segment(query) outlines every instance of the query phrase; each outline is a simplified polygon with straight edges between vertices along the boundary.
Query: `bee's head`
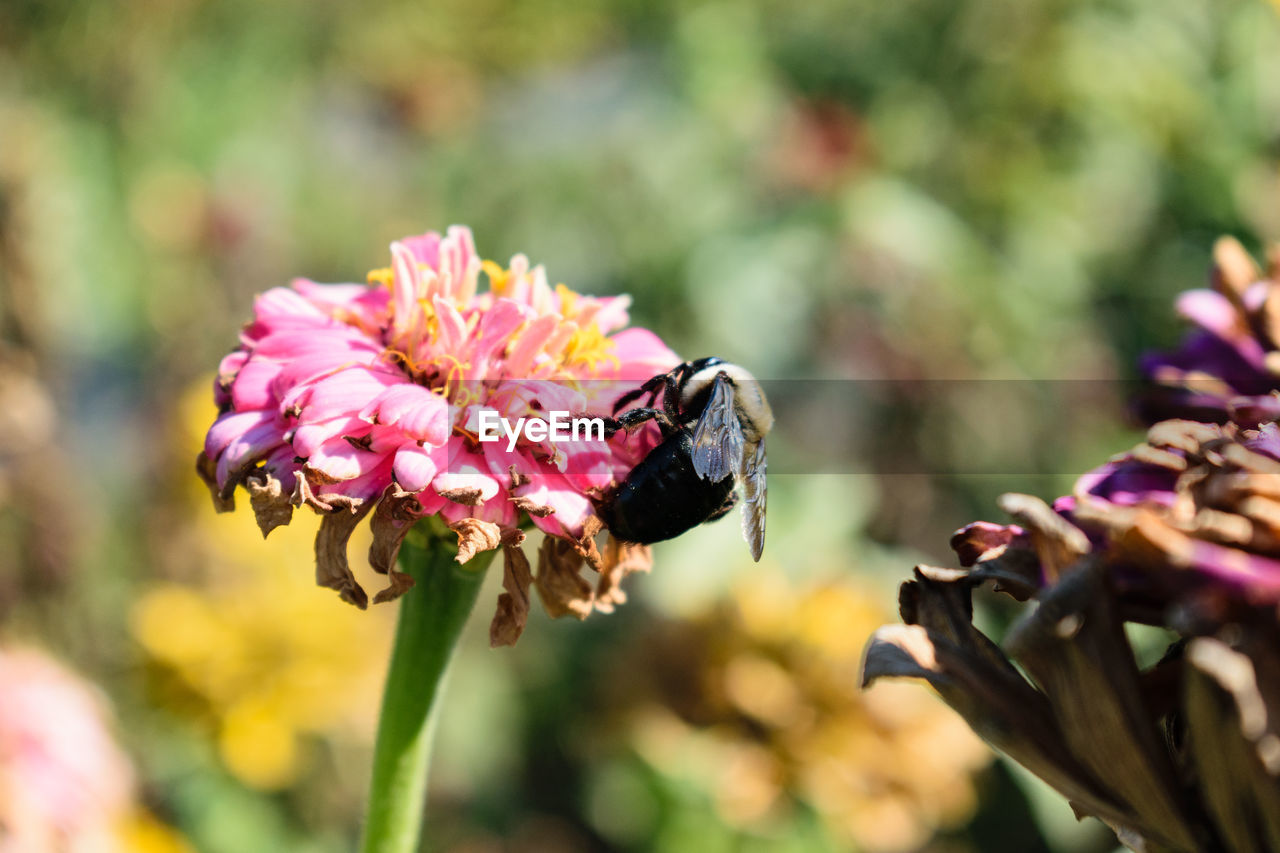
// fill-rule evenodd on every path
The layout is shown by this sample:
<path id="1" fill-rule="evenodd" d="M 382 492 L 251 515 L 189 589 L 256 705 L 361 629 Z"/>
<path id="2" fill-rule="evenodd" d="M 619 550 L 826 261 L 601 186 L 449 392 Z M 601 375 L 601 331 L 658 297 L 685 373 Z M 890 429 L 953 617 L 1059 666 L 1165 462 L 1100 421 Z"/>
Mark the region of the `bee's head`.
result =
<path id="1" fill-rule="evenodd" d="M 723 373 L 734 387 L 734 406 L 745 437 L 753 443 L 762 440 L 773 425 L 774 417 L 758 380 L 743 367 L 713 357 L 694 364 L 698 367 L 683 386 L 680 403 L 685 411 L 700 411 L 706 406 L 715 378 Z"/>

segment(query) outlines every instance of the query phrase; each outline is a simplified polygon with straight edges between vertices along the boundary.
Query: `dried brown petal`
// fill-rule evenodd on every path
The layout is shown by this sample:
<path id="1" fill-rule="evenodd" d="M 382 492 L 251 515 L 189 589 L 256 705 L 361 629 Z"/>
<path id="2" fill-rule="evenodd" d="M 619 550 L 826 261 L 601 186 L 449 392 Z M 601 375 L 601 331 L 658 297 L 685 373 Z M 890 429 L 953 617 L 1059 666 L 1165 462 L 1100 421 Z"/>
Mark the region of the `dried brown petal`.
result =
<path id="1" fill-rule="evenodd" d="M 1243 296 L 1248 287 L 1262 277 L 1261 271 L 1247 251 L 1234 237 L 1225 236 L 1218 239 L 1214 246 L 1213 253 L 1214 264 L 1213 277 L 1214 287 L 1231 301 L 1243 315 L 1245 311 Z"/>
<path id="2" fill-rule="evenodd" d="M 508 470 L 510 481 L 510 488 L 514 489 L 532 482 L 531 478 L 526 474 L 518 470 L 515 465 L 511 465 Z"/>
<path id="3" fill-rule="evenodd" d="M 534 517 L 544 518 L 554 514 L 555 510 L 553 507 L 537 503 L 526 497 L 517 497 L 513 499 L 513 503 L 517 510 L 521 510 Z"/>
<path id="4" fill-rule="evenodd" d="M 1217 425 L 1182 419 L 1169 419 L 1153 425 L 1147 432 L 1147 440 L 1149 445 L 1159 448 L 1169 448 L 1181 450 L 1189 455 L 1199 454 L 1202 445 L 1222 438 L 1222 428 Z M 1174 457 L 1179 460 L 1175 469 L 1185 468 L 1185 462 L 1179 457 Z"/>
<path id="5" fill-rule="evenodd" d="M 444 490 L 438 493 L 446 499 L 465 506 L 478 506 L 482 501 L 483 493 L 481 489 L 477 487 L 459 487 L 459 488 Z"/>
<path id="6" fill-rule="evenodd" d="M 999 498 L 998 505 L 1028 530 L 1034 549 L 1039 556 L 1044 570 L 1049 580 L 1054 580 L 1090 551 L 1090 544 L 1086 535 L 1056 512 L 1043 501 L 1032 496 L 1014 493 L 1007 493 Z"/>
<path id="7" fill-rule="evenodd" d="M 1280 477 L 1273 474 L 1255 474 L 1242 471 L 1216 471 L 1204 481 L 1203 498 L 1209 504 L 1231 507 L 1238 500 L 1255 495 L 1270 498 L 1280 498 Z"/>
<path id="8" fill-rule="evenodd" d="M 1181 850 L 1198 850 L 1197 840 L 1185 816 L 1191 812 L 1181 793 L 1178 775 L 1153 726 L 1153 718 L 1143 696 L 1134 656 L 1107 586 L 1102 564 L 1088 561 L 1041 597 L 1040 606 L 1021 620 L 1010 633 L 1004 647 L 1027 669 L 1048 699 L 1070 751 L 1098 778 L 1103 780 L 1133 812 L 1133 819 L 1118 821 L 1147 837 Z"/>
<path id="9" fill-rule="evenodd" d="M 374 605 L 395 600 L 412 588 L 415 582 L 411 575 L 392 569 L 388 573 L 389 585 L 376 593 L 373 600 Z"/>
<path id="10" fill-rule="evenodd" d="M 473 518 L 464 518 L 448 526 L 457 533 L 459 542 L 456 561 L 461 564 L 468 562 L 478 553 L 497 548 L 501 541 L 501 529 L 497 524 Z"/>
<path id="11" fill-rule="evenodd" d="M 499 596 L 497 609 L 490 627 L 490 647 L 514 645 L 526 626 L 530 605 L 529 592 L 533 579 L 529 562 L 521 547 L 524 536 L 518 531 L 511 531 L 504 537 L 503 548 L 504 564 L 503 593 Z"/>
<path id="12" fill-rule="evenodd" d="M 1128 455 L 1134 460 L 1173 471 L 1185 471 L 1189 464 L 1187 459 L 1170 450 L 1146 444 L 1142 444 L 1133 448 Z"/>
<path id="13" fill-rule="evenodd" d="M 1256 474 L 1274 476 L 1280 473 L 1280 462 L 1264 454 L 1255 451 L 1239 443 L 1221 444 L 1215 448 L 1225 462 Z"/>
<path id="14" fill-rule="evenodd" d="M 591 515 L 584 520 L 582 536 L 574 544 L 574 548 L 595 571 L 600 571 L 603 565 L 602 557 L 593 538 L 603 529 L 603 524 L 597 516 Z"/>
<path id="15" fill-rule="evenodd" d="M 315 542 L 317 585 L 337 590 L 342 599 L 363 609 L 368 605 L 367 595 L 356 581 L 350 569 L 347 554 L 348 541 L 353 531 L 369 510 L 370 505 L 366 502 L 352 509 L 336 509 L 324 515 Z"/>
<path id="16" fill-rule="evenodd" d="M 649 572 L 652 566 L 652 552 L 649 546 L 635 543 L 621 542 L 610 534 L 602 556 L 603 564 L 595 593 L 595 609 L 606 613 L 614 611 L 615 606 L 626 603 L 627 597 L 621 586 L 623 579 L 632 572 Z"/>
<path id="17" fill-rule="evenodd" d="M 893 625 L 880 628 L 873 635 L 864 654 L 862 683 L 865 688 L 881 677 L 909 677 L 925 679 L 968 723 L 976 733 L 1039 776 L 1083 810 L 1123 825 L 1129 817 L 1102 784 L 1092 779 L 1067 750 L 1044 698 L 1010 666 L 992 667 L 921 626 Z"/>
<path id="18" fill-rule="evenodd" d="M 396 496 L 391 486 L 385 491 L 374 512 L 370 525 L 373 537 L 368 556 L 370 564 L 378 573 L 388 574 L 394 567 L 403 541 L 417 519 L 417 514 L 421 507 L 416 498 L 404 495 Z"/>
<path id="19" fill-rule="evenodd" d="M 264 470 L 255 470 L 245 480 L 245 487 L 248 492 L 257 523 L 264 537 L 277 527 L 287 525 L 291 520 L 294 508 L 291 499 L 291 495 L 284 492 L 282 482 L 272 474 Z"/>
<path id="20" fill-rule="evenodd" d="M 541 546 L 535 584 L 545 609 L 552 618 L 570 615 L 581 620 L 589 615 L 593 607 L 593 593 L 591 585 L 578 574 L 585 560 L 572 543 L 552 536 L 546 536 Z"/>
<path id="21" fill-rule="evenodd" d="M 1269 708 L 1260 691 L 1255 668 L 1249 657 L 1214 638 L 1200 638 L 1191 642 L 1185 655 L 1189 665 L 1186 680 L 1186 726 L 1191 756 L 1197 768 L 1206 805 L 1220 833 L 1232 851 L 1263 851 L 1280 849 L 1280 747 L 1277 731 L 1279 709 Z"/>
<path id="22" fill-rule="evenodd" d="M 1269 345 L 1274 348 L 1280 340 L 1280 289 L 1273 286 L 1266 289 L 1263 303 L 1257 313 L 1257 324 Z"/>

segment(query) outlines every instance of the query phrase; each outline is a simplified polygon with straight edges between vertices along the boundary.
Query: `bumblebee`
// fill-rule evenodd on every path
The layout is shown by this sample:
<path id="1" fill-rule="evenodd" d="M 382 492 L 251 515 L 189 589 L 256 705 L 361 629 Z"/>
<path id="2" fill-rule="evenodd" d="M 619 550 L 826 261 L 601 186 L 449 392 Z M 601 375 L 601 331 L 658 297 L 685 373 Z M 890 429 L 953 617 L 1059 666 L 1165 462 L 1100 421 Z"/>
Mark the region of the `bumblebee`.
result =
<path id="1" fill-rule="evenodd" d="M 682 364 L 645 382 L 640 388 L 621 397 L 614 407 L 614 418 L 606 420 L 606 436 L 651 420 L 657 422 L 664 440 L 633 468 L 623 483 L 597 503 L 597 511 L 605 525 L 620 540 L 646 544 L 673 538 L 697 525 L 726 515 L 737 501 L 736 488 L 741 485 L 743 533 L 756 562 L 761 556 L 765 537 L 766 480 L 765 437 L 773 425 L 773 414 L 757 380 L 746 369 L 711 356 Z M 647 404 L 624 411 L 620 410 L 648 394 Z M 661 394 L 661 409 L 654 405 Z"/>

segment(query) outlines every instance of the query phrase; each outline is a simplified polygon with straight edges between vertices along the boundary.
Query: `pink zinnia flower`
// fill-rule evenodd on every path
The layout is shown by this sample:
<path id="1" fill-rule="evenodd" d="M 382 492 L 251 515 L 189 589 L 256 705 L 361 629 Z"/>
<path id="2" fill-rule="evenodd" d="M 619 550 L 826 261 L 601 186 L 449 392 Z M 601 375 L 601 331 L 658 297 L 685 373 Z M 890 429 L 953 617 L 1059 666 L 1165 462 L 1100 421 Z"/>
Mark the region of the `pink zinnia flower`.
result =
<path id="1" fill-rule="evenodd" d="M 433 232 L 391 244 L 392 266 L 369 273 L 369 284 L 322 285 L 302 279 L 259 295 L 240 347 L 223 360 L 214 390 L 221 413 L 209 431 L 199 465 L 220 509 L 230 509 L 235 486 L 245 485 L 264 533 L 289 521 L 294 507 L 307 505 L 325 515 L 316 543 L 317 581 L 362 608 L 368 600 L 346 563 L 346 542 L 358 522 L 372 511 L 372 566 L 391 575 L 391 584 L 374 601 L 396 598 L 412 582 L 392 568 L 401 541 L 415 520 L 437 514 L 460 534 L 460 562 L 480 550 L 503 545 L 508 559 L 508 591 L 514 574 L 527 597 L 529 569 L 518 549 L 524 517 L 557 541 L 544 547 L 537 586 L 552 611 L 584 613 L 620 601 L 615 575 L 644 561 L 632 550 L 613 546 L 611 566 L 592 543 L 600 525 L 591 501 L 622 479 L 659 439 L 654 426 L 604 441 L 540 442 L 478 442 L 478 413 L 487 408 L 510 420 L 561 410 L 588 417 L 609 415 L 617 397 L 680 361 L 655 334 L 627 326 L 629 297 L 593 298 L 548 283 L 544 270 L 517 254 L 506 268 L 479 258 L 469 228 L 454 226 L 443 236 Z M 606 574 L 595 594 L 583 589 L 572 555 Z"/>

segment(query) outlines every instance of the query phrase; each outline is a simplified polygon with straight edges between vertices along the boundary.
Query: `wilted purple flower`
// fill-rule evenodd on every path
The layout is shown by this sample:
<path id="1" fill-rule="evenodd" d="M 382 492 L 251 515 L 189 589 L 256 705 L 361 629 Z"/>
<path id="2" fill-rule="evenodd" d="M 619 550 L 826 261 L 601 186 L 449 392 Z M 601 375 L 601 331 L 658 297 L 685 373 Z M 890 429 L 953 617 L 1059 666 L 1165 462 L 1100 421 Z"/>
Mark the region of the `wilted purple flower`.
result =
<path id="1" fill-rule="evenodd" d="M 1050 506 L 1026 495 L 1005 495 L 1000 504 L 1017 524 L 977 522 L 959 530 L 952 541 L 964 570 L 919 566 L 899 594 L 903 624 L 880 628 L 866 650 L 864 683 L 882 676 L 921 677 L 933 685 L 979 734 L 1057 788 L 1079 813 L 1097 816 L 1115 829 L 1121 841 L 1137 850 L 1265 850 L 1280 844 L 1280 656 L 1280 428 L 1270 423 L 1259 429 L 1176 420 L 1153 425 L 1144 443 L 1081 477 L 1072 493 Z M 972 626 L 971 592 L 988 579 L 1018 599 L 1036 598 L 999 647 Z M 1180 635 L 1157 664 L 1141 669 L 1126 634 L 1126 622 L 1154 624 Z"/>
<path id="2" fill-rule="evenodd" d="M 1177 312 L 1198 327 L 1172 352 L 1150 353 L 1141 362 L 1142 373 L 1156 385 L 1137 400 L 1137 413 L 1147 424 L 1175 416 L 1213 423 L 1238 422 L 1250 427 L 1280 417 L 1280 260 L 1280 251 L 1274 249 L 1265 275 L 1238 241 L 1224 236 L 1215 246 L 1210 288 L 1184 292 L 1177 301 Z"/>

